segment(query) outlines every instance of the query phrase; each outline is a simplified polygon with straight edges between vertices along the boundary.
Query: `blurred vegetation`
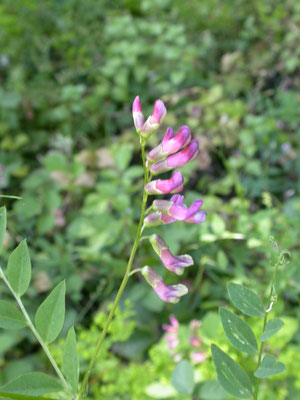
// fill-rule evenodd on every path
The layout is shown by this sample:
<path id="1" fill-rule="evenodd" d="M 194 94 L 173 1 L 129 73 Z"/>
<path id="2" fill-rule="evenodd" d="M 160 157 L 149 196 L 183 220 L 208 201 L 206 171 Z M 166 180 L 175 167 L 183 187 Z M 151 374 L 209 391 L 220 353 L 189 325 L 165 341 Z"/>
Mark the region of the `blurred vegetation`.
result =
<path id="1" fill-rule="evenodd" d="M 264 293 L 269 280 L 275 249 L 274 241 L 293 252 L 289 266 L 280 272 L 277 290 L 281 298 L 272 314 L 288 317 L 282 340 L 273 343 L 273 350 L 281 350 L 279 358 L 286 363 L 288 371 L 262 392 L 262 399 L 295 399 L 300 393 L 300 362 L 299 307 L 300 279 L 299 267 L 300 167 L 299 147 L 300 135 L 300 3 L 296 1 L 192 0 L 185 2 L 178 0 L 43 0 L 2 0 L 0 6 L 0 186 L 2 194 L 22 196 L 22 200 L 1 199 L 8 208 L 8 229 L 2 263 L 6 262 L 8 254 L 22 238 L 27 237 L 34 268 L 34 283 L 25 302 L 30 312 L 34 312 L 48 290 L 63 278 L 67 279 L 67 318 L 64 334 L 73 322 L 79 323 L 81 346 L 89 350 L 102 323 L 103 313 L 118 288 L 137 227 L 143 171 L 140 164 L 138 139 L 133 128 L 130 109 L 133 98 L 139 93 L 146 113 L 150 113 L 155 99 L 160 97 L 167 103 L 168 113 L 165 124 L 179 129 L 181 124 L 189 124 L 200 145 L 199 158 L 183 168 L 187 202 L 203 196 L 208 215 L 206 223 L 198 227 L 179 223 L 159 228 L 159 232 L 174 252 L 192 254 L 196 264 L 184 275 L 191 292 L 176 307 L 163 304 L 137 275 L 132 278 L 124 297 L 131 302 L 132 311 L 120 312 L 105 352 L 105 361 L 99 360 L 92 386 L 93 397 L 115 400 L 164 398 L 162 386 L 170 388 L 170 377 L 176 363 L 168 352 L 160 327 L 173 312 L 184 326 L 194 319 L 203 320 L 201 335 L 206 346 L 217 331 L 215 314 L 217 306 L 227 303 L 226 282 L 235 280 Z M 0 331 L 0 383 L 30 369 L 51 370 L 28 331 L 9 333 Z M 224 393 L 210 395 L 203 382 L 216 378 L 207 346 L 207 360 L 197 366 L 196 399 L 212 400 L 225 399 Z M 147 243 L 139 250 L 135 266 L 154 265 L 166 279 L 175 282 L 162 268 L 150 247 Z M 166 398 L 183 400 L 189 397 L 165 390 Z M 219 343 L 226 350 L 224 335 L 220 331 Z M 150 145 L 156 145 L 162 137 L 156 134 Z M 9 296 L 1 285 L 1 299 Z M 82 365 L 86 368 L 86 355 L 83 351 Z"/>

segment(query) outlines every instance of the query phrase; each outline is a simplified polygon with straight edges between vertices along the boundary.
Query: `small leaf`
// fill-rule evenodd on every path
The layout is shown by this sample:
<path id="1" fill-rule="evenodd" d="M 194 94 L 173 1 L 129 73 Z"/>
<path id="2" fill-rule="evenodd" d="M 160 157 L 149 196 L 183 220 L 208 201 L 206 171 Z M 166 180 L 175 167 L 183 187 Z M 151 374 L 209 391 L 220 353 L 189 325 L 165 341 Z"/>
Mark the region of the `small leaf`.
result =
<path id="1" fill-rule="evenodd" d="M 195 383 L 194 382 L 194 370 L 192 365 L 186 360 L 182 360 L 177 365 L 174 370 L 172 374 L 171 381 L 172 384 L 179 393 L 183 394 L 187 394 L 191 395 L 193 392 Z"/>
<path id="2" fill-rule="evenodd" d="M 49 295 L 40 306 L 37 311 L 35 318 L 35 324 L 38 331 L 44 341 L 48 344 L 52 342 L 56 339 L 60 332 L 62 328 L 64 322 L 65 314 L 65 281 L 62 281 L 53 289 Z"/>
<path id="3" fill-rule="evenodd" d="M 0 251 L 1 251 L 4 241 L 6 229 L 6 209 L 5 207 L 1 207 L 0 210 Z"/>
<path id="4" fill-rule="evenodd" d="M 256 353 L 258 349 L 256 339 L 254 333 L 246 322 L 225 308 L 220 308 L 219 312 L 223 328 L 226 336 L 232 345 L 238 350 L 246 353 L 252 355 Z"/>
<path id="5" fill-rule="evenodd" d="M 217 377 L 220 384 L 226 391 L 234 396 L 245 399 L 251 397 L 253 392 L 252 386 L 248 376 L 241 366 L 225 353 L 217 346 L 213 344 L 211 348 L 212 355 L 217 374 Z"/>
<path id="6" fill-rule="evenodd" d="M 57 392 L 62 390 L 62 388 L 58 381 L 54 378 L 45 374 L 38 372 L 33 372 L 21 376 L 0 387 L 0 392 L 5 392 L 22 395 L 38 396 L 49 393 Z"/>
<path id="7" fill-rule="evenodd" d="M 227 285 L 229 296 L 231 300 L 235 307 L 236 307 L 247 316 L 261 317 L 264 313 L 264 308 L 262 303 L 260 299 L 255 292 L 241 285 L 231 282 Z"/>
<path id="8" fill-rule="evenodd" d="M 8 263 L 7 270 L 7 274 L 8 280 L 15 292 L 21 297 L 26 291 L 29 285 L 31 277 L 31 263 L 28 249 L 27 245 L 26 240 L 23 240 L 12 253 L 9 258 Z"/>
<path id="9" fill-rule="evenodd" d="M 262 335 L 261 334 L 260 341 L 263 342 L 264 342 L 271 338 L 273 336 L 281 329 L 284 324 L 285 323 L 281 320 L 277 318 L 276 318 L 269 320 Z"/>
<path id="10" fill-rule="evenodd" d="M 75 331 L 73 326 L 69 331 L 67 337 L 63 357 L 63 370 L 64 374 L 72 388 L 75 395 L 77 393 L 79 376 L 79 361 L 77 352 L 76 341 L 76 336 Z"/>
<path id="11" fill-rule="evenodd" d="M 272 355 L 266 355 L 263 360 L 259 368 L 254 372 L 254 376 L 258 378 L 266 378 L 275 375 L 279 374 L 285 371 L 286 369 L 285 365 L 281 362 L 278 362 L 274 356 Z"/>
<path id="12" fill-rule="evenodd" d="M 9 302 L 2 300 L 0 300 L 0 328 L 16 330 L 19 329 L 26 327 L 26 321 L 23 315 L 14 305 Z"/>

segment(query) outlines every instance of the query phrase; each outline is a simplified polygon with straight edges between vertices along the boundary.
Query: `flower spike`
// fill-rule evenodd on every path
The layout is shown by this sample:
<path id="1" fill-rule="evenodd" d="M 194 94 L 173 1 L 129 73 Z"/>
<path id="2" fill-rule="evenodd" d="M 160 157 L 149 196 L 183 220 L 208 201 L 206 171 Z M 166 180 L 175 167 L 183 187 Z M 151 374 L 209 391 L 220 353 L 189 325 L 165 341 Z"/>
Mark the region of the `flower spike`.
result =
<path id="1" fill-rule="evenodd" d="M 168 286 L 164 284 L 162 277 L 157 274 L 153 269 L 148 266 L 144 266 L 141 271 L 143 275 L 146 280 L 154 290 L 161 299 L 166 302 L 175 304 L 179 302 L 180 297 L 188 293 L 188 290 L 186 286 L 181 284 Z"/>
<path id="2" fill-rule="evenodd" d="M 173 256 L 169 249 L 167 245 L 162 238 L 155 234 L 150 236 L 150 242 L 154 250 L 158 255 L 166 268 L 171 271 L 178 275 L 182 275 L 185 267 L 188 267 L 194 264 L 192 257 L 188 255 Z"/>

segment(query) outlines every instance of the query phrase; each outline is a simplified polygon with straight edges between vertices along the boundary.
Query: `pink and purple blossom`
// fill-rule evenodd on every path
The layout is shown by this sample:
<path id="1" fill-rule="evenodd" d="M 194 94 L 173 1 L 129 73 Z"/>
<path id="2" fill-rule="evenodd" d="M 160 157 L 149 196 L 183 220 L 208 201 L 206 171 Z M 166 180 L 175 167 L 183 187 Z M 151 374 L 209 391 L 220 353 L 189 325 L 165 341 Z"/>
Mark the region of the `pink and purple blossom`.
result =
<path id="1" fill-rule="evenodd" d="M 151 173 L 155 175 L 171 170 L 171 169 L 180 167 L 192 160 L 197 156 L 198 152 L 198 143 L 196 140 L 192 140 L 185 148 L 176 153 L 169 156 L 165 159 L 158 161 L 151 165 L 150 169 Z"/>
<path id="2" fill-rule="evenodd" d="M 157 179 L 159 180 L 150 181 L 145 187 L 146 192 L 151 195 L 158 194 L 178 193 L 182 191 L 183 187 L 183 177 L 180 171 L 176 170 L 171 177 L 171 178 L 165 180 Z"/>
<path id="3" fill-rule="evenodd" d="M 182 284 L 167 286 L 164 282 L 161 276 L 160 276 L 151 268 L 148 266 L 144 266 L 141 271 L 142 274 L 146 280 L 154 290 L 158 296 L 165 302 L 176 304 L 181 299 L 179 298 L 188 293 L 188 290 L 186 286 Z"/>
<path id="4" fill-rule="evenodd" d="M 158 146 L 151 150 L 147 157 L 148 161 L 151 163 L 161 160 L 167 156 L 175 153 L 187 145 L 191 140 L 191 134 L 189 126 L 183 125 L 175 137 L 174 133 L 171 127 L 168 128 L 162 141 Z"/>
<path id="5" fill-rule="evenodd" d="M 158 211 L 170 217 L 180 221 L 196 222 L 196 218 L 193 219 L 194 215 L 201 213 L 203 211 L 199 211 L 203 203 L 203 200 L 199 199 L 193 202 L 189 208 L 183 203 L 184 196 L 177 194 L 172 196 L 170 200 L 155 200 L 153 203 L 153 207 L 155 211 Z M 199 222 L 203 222 L 204 215 Z"/>
<path id="6" fill-rule="evenodd" d="M 184 268 L 191 266 L 194 264 L 192 257 L 188 255 L 173 256 L 169 249 L 167 245 L 162 238 L 155 234 L 152 234 L 149 240 L 155 252 L 157 253 L 165 267 L 172 272 L 178 275 L 182 275 L 184 272 Z"/>

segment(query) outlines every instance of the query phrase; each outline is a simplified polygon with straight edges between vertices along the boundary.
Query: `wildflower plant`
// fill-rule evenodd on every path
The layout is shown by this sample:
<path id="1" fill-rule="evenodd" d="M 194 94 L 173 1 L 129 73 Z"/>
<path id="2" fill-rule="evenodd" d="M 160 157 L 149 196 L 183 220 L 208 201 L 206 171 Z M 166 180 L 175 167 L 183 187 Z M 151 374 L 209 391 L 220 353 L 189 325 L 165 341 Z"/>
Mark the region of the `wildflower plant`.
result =
<path id="1" fill-rule="evenodd" d="M 133 121 L 140 140 L 141 153 L 144 171 L 144 187 L 142 197 L 140 217 L 136 235 L 122 282 L 112 305 L 81 383 L 79 383 L 79 361 L 74 327 L 70 328 L 66 338 L 61 371 L 48 346 L 56 340 L 62 329 L 65 317 L 65 281 L 60 282 L 37 309 L 34 323 L 26 310 L 21 299 L 28 289 L 31 279 L 31 263 L 26 240 L 22 241 L 10 256 L 6 271 L 0 268 L 0 276 L 14 298 L 18 308 L 12 303 L 0 299 L 0 328 L 15 329 L 29 328 L 41 346 L 57 374 L 58 379 L 40 372 L 32 372 L 18 377 L 0 388 L 0 395 L 9 398 L 28 399 L 33 397 L 38 399 L 45 394 L 57 392 L 59 396 L 65 399 L 80 400 L 87 396 L 89 376 L 97 360 L 104 340 L 123 292 L 130 277 L 135 273 L 140 272 L 148 283 L 162 300 L 169 303 L 177 303 L 188 291 L 187 287 L 181 283 L 169 286 L 164 283 L 163 278 L 148 266 L 133 270 L 133 263 L 139 245 L 143 239 L 148 239 L 163 265 L 172 273 L 181 276 L 186 268 L 193 265 L 193 259 L 188 255 L 173 255 L 164 240 L 156 234 L 142 238 L 142 233 L 146 228 L 182 221 L 199 224 L 205 221 L 206 213 L 201 209 L 203 202 L 200 198 L 188 206 L 184 204 L 184 196 L 180 194 L 183 189 L 183 178 L 181 172 L 177 169 L 196 157 L 198 152 L 198 142 L 192 139 L 190 129 L 184 125 L 175 136 L 172 128 L 168 127 L 161 143 L 146 154 L 147 139 L 157 131 L 166 114 L 166 107 L 160 99 L 155 102 L 153 113 L 145 120 L 140 99 L 137 95 L 132 106 Z M 6 211 L 3 206 L 0 210 L 0 250 L 3 243 L 6 230 Z M 170 199 L 155 199 L 147 210 L 148 197 L 154 195 L 171 195 Z M 152 179 L 152 177 L 176 169 L 168 179 Z"/>

